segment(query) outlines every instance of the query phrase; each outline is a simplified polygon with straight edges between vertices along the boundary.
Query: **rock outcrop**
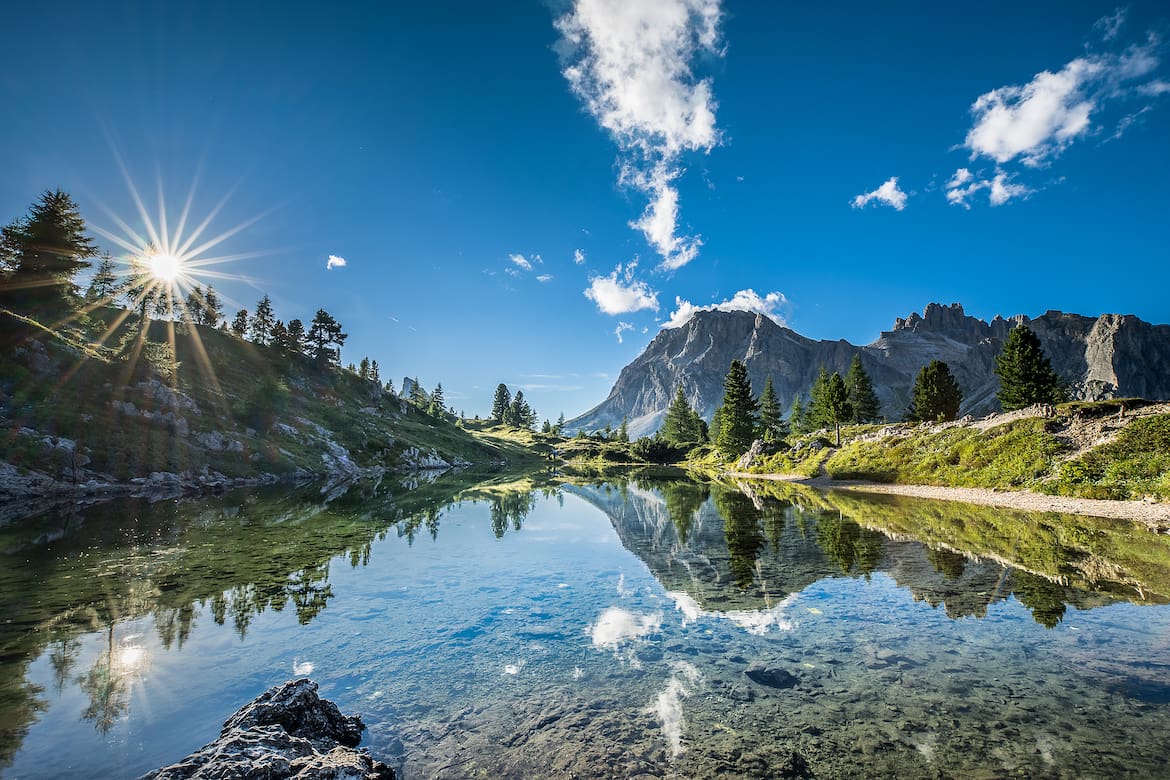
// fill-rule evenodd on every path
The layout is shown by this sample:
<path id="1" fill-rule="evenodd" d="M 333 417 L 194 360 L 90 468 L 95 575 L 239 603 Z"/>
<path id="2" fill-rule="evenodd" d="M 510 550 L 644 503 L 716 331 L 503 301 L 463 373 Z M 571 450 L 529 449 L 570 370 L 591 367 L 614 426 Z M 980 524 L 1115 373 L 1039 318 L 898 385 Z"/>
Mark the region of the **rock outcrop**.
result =
<path id="1" fill-rule="evenodd" d="M 1109 314 L 1093 318 L 1053 310 L 1033 319 L 1021 315 L 989 322 L 966 315 L 961 305 L 931 304 L 920 314 L 897 319 L 893 328 L 865 347 L 842 340 L 811 340 L 761 315 L 745 312 L 700 311 L 681 327 L 662 329 L 640 356 L 624 368 L 606 400 L 566 425 L 567 430 L 598 430 L 627 418 L 631 437 L 656 432 L 679 384 L 690 403 L 708 420 L 723 397 L 722 383 L 732 358 L 745 362 L 753 387 L 758 392 L 770 375 L 782 408 L 788 408 L 797 394 L 806 395 L 821 367 L 844 374 L 855 355 L 859 355 L 873 383 L 886 418 L 902 419 L 917 372 L 932 359 L 947 361 L 964 393 L 960 414 L 980 415 L 998 410 L 994 361 L 1010 329 L 1023 322 L 1035 331 L 1058 374 L 1068 383 L 1074 398 L 1089 400 L 1130 396 L 1170 399 L 1170 325 L 1151 325 L 1134 316 Z"/>
<path id="2" fill-rule="evenodd" d="M 225 722 L 219 738 L 178 762 L 145 775 L 141 780 L 216 780 L 228 778 L 278 780 L 282 778 L 348 780 L 393 780 L 395 773 L 390 767 L 372 758 L 366 750 L 357 750 L 364 728 L 359 716 L 344 716 L 334 703 L 319 698 L 317 684 L 308 679 L 300 679 L 272 688 L 245 706 Z"/>

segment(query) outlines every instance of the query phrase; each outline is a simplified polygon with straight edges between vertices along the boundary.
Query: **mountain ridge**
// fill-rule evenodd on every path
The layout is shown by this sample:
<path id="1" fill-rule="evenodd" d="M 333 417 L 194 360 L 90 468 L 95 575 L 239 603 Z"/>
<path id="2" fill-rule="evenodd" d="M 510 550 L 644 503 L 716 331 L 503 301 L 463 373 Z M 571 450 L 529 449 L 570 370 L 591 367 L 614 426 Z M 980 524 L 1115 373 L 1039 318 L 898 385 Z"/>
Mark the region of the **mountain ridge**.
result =
<path id="1" fill-rule="evenodd" d="M 722 382 L 732 358 L 744 361 L 755 392 L 761 392 L 766 377 L 771 376 L 782 407 L 787 409 L 797 394 L 805 395 L 821 367 L 844 374 L 856 354 L 872 379 L 885 417 L 899 420 L 908 404 L 914 379 L 921 367 L 935 358 L 948 363 L 965 395 L 960 414 L 985 414 L 998 409 L 994 360 L 1011 328 L 1025 323 L 1035 331 L 1048 357 L 1075 399 L 1092 400 L 1125 396 L 1170 399 L 1170 325 L 1154 325 L 1128 314 L 1105 314 L 1095 317 L 1050 310 L 1033 319 L 1025 315 L 997 316 L 989 322 L 966 314 L 961 304 L 929 303 L 921 313 L 896 318 L 893 326 L 867 345 L 855 345 L 845 340 L 813 340 L 756 312 L 702 310 L 681 326 L 661 330 L 639 356 L 623 368 L 605 401 L 566 423 L 566 430 L 595 430 L 618 426 L 626 417 L 630 435 L 639 436 L 656 432 L 680 383 L 689 402 L 708 420 L 722 397 Z"/>

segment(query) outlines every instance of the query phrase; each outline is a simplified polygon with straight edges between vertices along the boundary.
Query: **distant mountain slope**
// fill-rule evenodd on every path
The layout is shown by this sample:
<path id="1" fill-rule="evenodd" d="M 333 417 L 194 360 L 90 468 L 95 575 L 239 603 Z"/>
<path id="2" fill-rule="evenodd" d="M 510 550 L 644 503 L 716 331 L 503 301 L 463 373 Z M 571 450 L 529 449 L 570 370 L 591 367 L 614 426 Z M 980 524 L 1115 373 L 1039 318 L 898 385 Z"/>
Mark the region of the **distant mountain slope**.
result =
<path id="1" fill-rule="evenodd" d="M 1052 311 L 1034 319 L 1022 315 L 988 322 L 965 315 L 961 304 L 931 304 L 921 314 L 897 319 L 892 329 L 867 346 L 856 346 L 846 341 L 813 341 L 763 316 L 746 312 L 701 311 L 681 327 L 662 330 L 635 360 L 624 368 L 606 400 L 565 425 L 568 430 L 599 430 L 628 418 L 631 436 L 656 432 L 677 386 L 681 384 L 691 404 L 708 420 L 722 398 L 722 382 L 732 359 L 744 360 L 755 392 L 762 390 L 766 378 L 771 375 L 782 406 L 787 410 L 796 394 L 806 394 L 821 367 L 844 373 L 855 354 L 860 354 L 888 419 L 901 419 L 919 368 L 935 358 L 947 362 L 964 392 L 961 414 L 984 414 L 998 409 L 994 359 L 1009 331 L 1018 323 L 1026 323 L 1035 331 L 1058 373 L 1070 386 L 1074 397 L 1084 399 L 1135 396 L 1157 399 L 1170 398 L 1170 325 L 1151 325 L 1134 316 L 1109 314 L 1095 318 Z"/>

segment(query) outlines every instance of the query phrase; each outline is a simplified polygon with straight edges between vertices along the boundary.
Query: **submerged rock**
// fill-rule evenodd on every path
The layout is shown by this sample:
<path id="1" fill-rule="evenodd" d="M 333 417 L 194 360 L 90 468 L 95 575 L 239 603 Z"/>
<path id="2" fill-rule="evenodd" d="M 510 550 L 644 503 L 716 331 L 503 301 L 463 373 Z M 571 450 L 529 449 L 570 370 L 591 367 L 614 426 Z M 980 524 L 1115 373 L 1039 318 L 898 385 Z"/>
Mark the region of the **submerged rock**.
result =
<path id="1" fill-rule="evenodd" d="M 366 750 L 357 750 L 364 727 L 359 717 L 343 715 L 335 704 L 319 697 L 316 683 L 308 679 L 299 679 L 274 687 L 246 705 L 225 722 L 219 738 L 178 762 L 145 775 L 141 780 L 224 780 L 228 778 L 278 780 L 284 778 L 350 780 L 393 780 L 396 774 L 390 767 L 372 758 Z"/>
<path id="2" fill-rule="evenodd" d="M 762 685 L 774 688 L 790 688 L 796 685 L 798 679 L 787 671 L 775 665 L 759 661 L 750 664 L 744 673 L 752 681 Z"/>

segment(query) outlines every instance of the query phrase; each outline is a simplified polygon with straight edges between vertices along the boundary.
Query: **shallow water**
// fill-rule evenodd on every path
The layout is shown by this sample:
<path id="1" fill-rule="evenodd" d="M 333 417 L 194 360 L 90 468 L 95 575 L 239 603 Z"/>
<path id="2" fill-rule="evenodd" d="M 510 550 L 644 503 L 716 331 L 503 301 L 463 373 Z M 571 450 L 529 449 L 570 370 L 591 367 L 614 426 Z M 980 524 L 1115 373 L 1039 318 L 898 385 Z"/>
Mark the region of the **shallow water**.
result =
<path id="1" fill-rule="evenodd" d="M 5 777 L 131 777 L 177 759 L 215 737 L 225 717 L 266 688 L 296 675 L 312 676 L 344 712 L 361 712 L 370 729 L 363 744 L 411 778 L 496 776 L 1143 777 L 1166 775 L 1170 730 L 1170 539 L 1118 523 L 910 500 L 821 493 L 780 485 L 709 486 L 686 482 L 562 485 L 535 491 L 440 482 L 352 490 L 325 502 L 318 492 L 238 494 L 189 503 L 124 501 L 71 512 L 54 512 L 0 529 L 0 773 Z"/>

